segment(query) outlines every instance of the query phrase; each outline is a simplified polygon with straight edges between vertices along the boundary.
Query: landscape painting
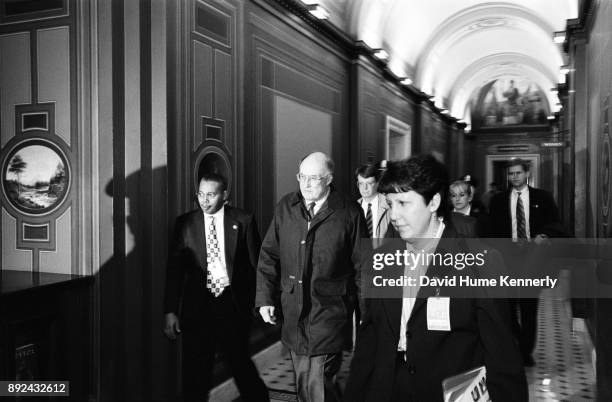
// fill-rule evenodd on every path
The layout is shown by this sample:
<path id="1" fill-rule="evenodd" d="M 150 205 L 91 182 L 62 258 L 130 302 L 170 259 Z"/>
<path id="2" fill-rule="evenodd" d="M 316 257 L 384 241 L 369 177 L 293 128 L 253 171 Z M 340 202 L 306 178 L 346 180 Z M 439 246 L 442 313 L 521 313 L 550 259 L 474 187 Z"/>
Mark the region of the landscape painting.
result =
<path id="1" fill-rule="evenodd" d="M 41 142 L 29 142 L 12 152 L 4 166 L 3 179 L 4 190 L 8 199 L 15 208 L 23 212 L 33 214 L 42 214 L 54 209 L 65 197 L 69 184 L 69 177 L 66 162 L 57 151 Z"/>

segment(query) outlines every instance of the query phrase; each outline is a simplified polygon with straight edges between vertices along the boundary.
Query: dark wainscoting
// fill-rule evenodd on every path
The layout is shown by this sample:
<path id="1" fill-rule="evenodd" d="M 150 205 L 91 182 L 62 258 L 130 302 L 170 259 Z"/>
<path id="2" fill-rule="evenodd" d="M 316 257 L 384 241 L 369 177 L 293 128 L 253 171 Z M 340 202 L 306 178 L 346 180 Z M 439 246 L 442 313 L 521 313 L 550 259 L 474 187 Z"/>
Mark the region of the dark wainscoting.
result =
<path id="1" fill-rule="evenodd" d="M 91 364 L 92 357 L 91 330 L 92 289 L 93 277 L 80 277 L 72 275 L 1 270 L 2 279 L 0 285 L 0 380 L 9 381 L 21 380 L 62 381 L 70 381 L 70 397 L 34 397 L 35 401 L 65 400 L 78 401 L 88 400 L 92 394 L 92 375 Z M 22 397 L 20 401 L 30 400 Z"/>

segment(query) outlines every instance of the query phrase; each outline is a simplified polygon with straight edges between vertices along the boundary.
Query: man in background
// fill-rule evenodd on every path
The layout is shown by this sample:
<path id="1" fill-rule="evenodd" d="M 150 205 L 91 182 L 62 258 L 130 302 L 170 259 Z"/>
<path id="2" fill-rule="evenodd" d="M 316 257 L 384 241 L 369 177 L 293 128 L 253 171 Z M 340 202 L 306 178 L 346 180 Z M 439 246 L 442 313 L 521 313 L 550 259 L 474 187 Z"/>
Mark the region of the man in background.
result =
<path id="1" fill-rule="evenodd" d="M 557 207 L 552 195 L 547 191 L 531 187 L 527 185 L 530 174 L 530 166 L 528 161 L 517 158 L 508 162 L 508 179 L 512 188 L 504 192 L 496 194 L 491 200 L 490 211 L 490 232 L 493 237 L 508 238 L 512 239 L 513 244 L 506 256 L 506 265 L 510 268 L 516 270 L 524 266 L 535 247 L 539 247 L 544 243 L 546 238 L 558 236 L 562 233 Z M 532 354 L 534 349 L 537 332 L 537 311 L 538 299 L 533 298 L 513 299 L 513 306 L 512 317 L 520 317 L 520 321 L 514 321 L 515 331 L 518 337 L 524 365 L 530 367 L 534 365 Z M 516 312 L 517 307 L 521 314 Z"/>
<path id="2" fill-rule="evenodd" d="M 356 171 L 357 184 L 361 197 L 357 200 L 363 211 L 366 221 L 369 236 L 374 239 L 380 239 L 385 237 L 389 224 L 388 208 L 385 196 L 378 193 L 378 182 L 380 178 L 381 171 L 375 164 L 366 164 L 359 167 Z"/>

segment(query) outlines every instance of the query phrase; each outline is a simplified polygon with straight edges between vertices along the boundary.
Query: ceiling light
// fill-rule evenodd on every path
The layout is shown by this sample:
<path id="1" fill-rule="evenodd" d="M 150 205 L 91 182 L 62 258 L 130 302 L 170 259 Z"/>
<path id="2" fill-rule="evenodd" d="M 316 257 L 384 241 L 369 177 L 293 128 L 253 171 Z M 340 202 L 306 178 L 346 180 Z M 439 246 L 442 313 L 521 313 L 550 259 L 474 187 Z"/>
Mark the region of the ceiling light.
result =
<path id="1" fill-rule="evenodd" d="M 553 35 L 553 39 L 554 43 L 561 44 L 565 42 L 566 38 L 566 32 L 564 31 L 555 31 Z"/>
<path id="2" fill-rule="evenodd" d="M 402 79 L 401 83 L 404 85 L 411 85 L 413 82 L 413 80 L 409 78 L 406 78 Z"/>
<path id="3" fill-rule="evenodd" d="M 328 19 L 329 17 L 329 13 L 322 6 L 318 5 L 315 6 L 315 7 L 310 10 L 310 13 L 317 18 L 322 20 L 324 19 Z"/>
<path id="4" fill-rule="evenodd" d="M 555 118 L 555 116 L 554 115 L 551 115 L 547 116 L 547 119 L 550 120 L 554 120 Z"/>
<path id="5" fill-rule="evenodd" d="M 384 61 L 388 59 L 389 57 L 389 55 L 387 51 L 383 49 L 379 48 L 380 49 L 373 49 L 373 55 L 378 59 Z"/>

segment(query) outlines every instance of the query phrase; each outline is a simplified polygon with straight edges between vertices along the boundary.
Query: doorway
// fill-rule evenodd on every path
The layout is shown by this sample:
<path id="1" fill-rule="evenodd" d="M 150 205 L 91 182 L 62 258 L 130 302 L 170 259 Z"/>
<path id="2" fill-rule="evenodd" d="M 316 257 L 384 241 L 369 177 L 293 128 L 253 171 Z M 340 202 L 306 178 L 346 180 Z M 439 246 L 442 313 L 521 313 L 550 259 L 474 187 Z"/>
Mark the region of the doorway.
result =
<path id="1" fill-rule="evenodd" d="M 497 183 L 499 191 L 504 191 L 508 189 L 507 170 L 507 163 L 512 159 L 519 158 L 530 162 L 530 171 L 531 173 L 528 179 L 528 185 L 534 187 L 538 187 L 539 175 L 540 154 L 512 154 L 510 155 L 486 155 L 486 182 L 488 186 L 492 182 Z"/>

